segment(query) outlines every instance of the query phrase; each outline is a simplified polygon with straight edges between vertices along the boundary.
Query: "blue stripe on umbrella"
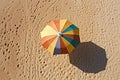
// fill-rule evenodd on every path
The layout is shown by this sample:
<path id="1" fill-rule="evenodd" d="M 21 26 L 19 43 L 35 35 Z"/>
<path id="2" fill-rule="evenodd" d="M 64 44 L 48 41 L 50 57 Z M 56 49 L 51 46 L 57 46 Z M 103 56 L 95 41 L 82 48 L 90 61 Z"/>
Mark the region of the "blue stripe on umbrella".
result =
<path id="1" fill-rule="evenodd" d="M 71 44 L 75 47 L 77 47 L 80 42 L 76 40 L 70 38 L 66 36 L 63 36 L 64 40 L 65 39 Z"/>
<path id="2" fill-rule="evenodd" d="M 54 54 L 60 54 L 61 50 L 60 52 L 60 38 L 59 36 L 54 50 Z"/>
<path id="3" fill-rule="evenodd" d="M 71 25 L 63 31 L 63 33 L 73 30 L 79 29 L 73 24 Z"/>

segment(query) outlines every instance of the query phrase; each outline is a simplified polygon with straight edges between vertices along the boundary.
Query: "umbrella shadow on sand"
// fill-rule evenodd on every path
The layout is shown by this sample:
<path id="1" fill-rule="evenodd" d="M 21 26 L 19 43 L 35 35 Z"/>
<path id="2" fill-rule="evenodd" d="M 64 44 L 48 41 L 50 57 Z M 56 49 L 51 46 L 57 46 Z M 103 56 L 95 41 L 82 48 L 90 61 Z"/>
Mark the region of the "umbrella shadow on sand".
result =
<path id="1" fill-rule="evenodd" d="M 69 55 L 70 61 L 70 63 L 77 67 L 83 71 L 87 73 L 97 73 L 103 70 L 105 70 L 105 69 L 107 62 L 106 54 L 105 49 L 102 48 L 92 42 L 83 42 L 85 43 L 80 43 L 80 45 Z"/>

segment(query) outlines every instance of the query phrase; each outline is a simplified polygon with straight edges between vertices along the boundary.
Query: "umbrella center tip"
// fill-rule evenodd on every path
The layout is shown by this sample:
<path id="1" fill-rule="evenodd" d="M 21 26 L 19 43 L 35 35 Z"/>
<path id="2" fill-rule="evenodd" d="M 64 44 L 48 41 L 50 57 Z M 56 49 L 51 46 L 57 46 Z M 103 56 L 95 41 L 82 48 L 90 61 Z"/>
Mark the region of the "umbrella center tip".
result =
<path id="1" fill-rule="evenodd" d="M 62 32 L 58 32 L 58 35 L 59 37 L 63 35 Z"/>

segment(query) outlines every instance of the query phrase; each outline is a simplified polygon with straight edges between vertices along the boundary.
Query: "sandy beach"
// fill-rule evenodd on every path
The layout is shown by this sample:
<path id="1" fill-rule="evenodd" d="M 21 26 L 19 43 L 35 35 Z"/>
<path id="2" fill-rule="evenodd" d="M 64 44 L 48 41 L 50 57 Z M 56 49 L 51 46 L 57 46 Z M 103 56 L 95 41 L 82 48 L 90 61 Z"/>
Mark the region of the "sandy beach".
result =
<path id="1" fill-rule="evenodd" d="M 0 80 L 120 80 L 120 0 L 0 0 Z M 54 55 L 51 54 L 40 44 L 41 40 L 40 32 L 43 30 L 47 23 L 55 19 L 67 19 L 74 23 L 79 28 L 80 42 L 79 46 L 70 54 Z"/>

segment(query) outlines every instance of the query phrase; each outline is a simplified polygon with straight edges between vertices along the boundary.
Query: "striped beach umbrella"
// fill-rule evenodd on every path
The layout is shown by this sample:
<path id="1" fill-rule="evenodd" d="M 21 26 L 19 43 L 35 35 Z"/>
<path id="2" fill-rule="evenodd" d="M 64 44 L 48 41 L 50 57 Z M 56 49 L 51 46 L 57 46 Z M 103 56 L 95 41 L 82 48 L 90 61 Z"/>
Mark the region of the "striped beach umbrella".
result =
<path id="1" fill-rule="evenodd" d="M 56 54 L 68 54 L 72 52 L 78 45 L 80 43 L 79 34 L 79 28 L 77 27 L 69 21 L 65 19 L 66 20 L 53 20 L 47 24 L 41 33 L 41 45 L 46 48 L 49 52 L 55 55 Z"/>

